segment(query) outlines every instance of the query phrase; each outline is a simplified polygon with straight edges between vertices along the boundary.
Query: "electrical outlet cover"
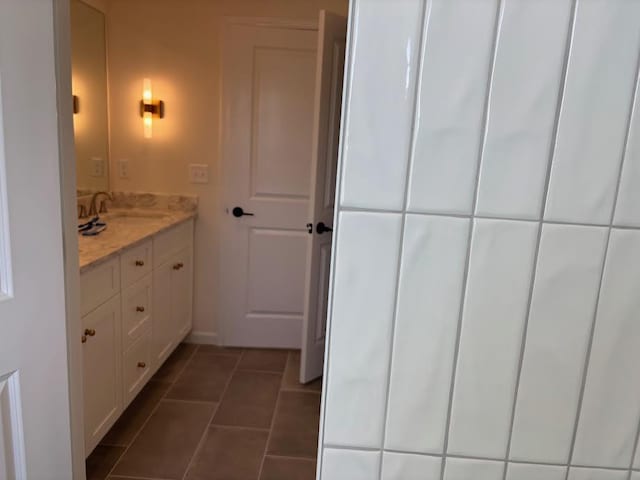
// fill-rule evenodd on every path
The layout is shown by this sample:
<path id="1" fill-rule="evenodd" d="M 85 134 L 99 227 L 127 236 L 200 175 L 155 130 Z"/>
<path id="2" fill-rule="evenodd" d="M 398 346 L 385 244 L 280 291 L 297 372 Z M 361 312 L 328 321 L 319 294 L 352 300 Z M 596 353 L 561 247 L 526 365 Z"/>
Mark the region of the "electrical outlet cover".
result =
<path id="1" fill-rule="evenodd" d="M 128 178 L 129 176 L 129 161 L 126 159 L 122 159 L 118 161 L 119 177 L 122 178 Z"/>
<path id="2" fill-rule="evenodd" d="M 98 157 L 91 157 L 91 177 L 105 177 L 105 163 L 103 159 Z"/>
<path id="3" fill-rule="evenodd" d="M 205 184 L 209 182 L 209 166 L 205 164 L 189 164 L 189 177 L 190 183 L 200 183 Z"/>

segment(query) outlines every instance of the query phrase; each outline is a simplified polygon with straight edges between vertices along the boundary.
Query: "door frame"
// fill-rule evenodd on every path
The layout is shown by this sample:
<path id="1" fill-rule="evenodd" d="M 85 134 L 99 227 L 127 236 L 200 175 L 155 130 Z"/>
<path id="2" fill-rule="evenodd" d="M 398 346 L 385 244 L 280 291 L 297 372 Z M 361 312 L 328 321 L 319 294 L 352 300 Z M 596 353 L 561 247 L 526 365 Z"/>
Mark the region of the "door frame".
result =
<path id="1" fill-rule="evenodd" d="M 219 238 L 223 238 L 227 233 L 227 214 L 224 209 L 225 199 L 227 190 L 223 157 L 225 141 L 224 120 L 225 106 L 227 102 L 223 95 L 223 83 L 224 79 L 223 60 L 228 46 L 225 41 L 225 30 L 232 25 L 242 25 L 259 27 L 315 31 L 317 35 L 319 27 L 318 19 L 303 19 L 276 17 L 244 17 L 228 16 L 223 17 L 219 33 L 220 55 L 220 68 L 218 74 L 218 91 L 219 99 L 218 124 L 219 128 L 218 133 L 219 142 L 217 155 L 219 160 L 216 172 L 216 181 L 218 213 L 215 220 L 219 226 Z M 218 336 L 213 343 L 224 345 L 225 338 L 230 330 L 230 320 L 225 317 L 226 313 L 220 301 L 216 297 L 216 315 Z M 219 241 L 217 247 L 218 252 L 217 279 L 219 286 L 225 281 L 221 258 L 224 254 L 223 243 Z M 215 290 L 219 295 L 219 289 Z"/>
<path id="2" fill-rule="evenodd" d="M 73 124 L 71 77 L 70 10 L 70 0 L 51 0 L 53 8 L 54 37 L 53 41 L 56 72 L 56 96 L 58 115 L 58 134 L 60 173 L 61 208 L 62 219 L 66 321 L 67 350 L 68 366 L 72 463 L 74 480 L 86 480 L 85 464 L 82 359 L 82 348 L 77 336 L 81 330 L 80 307 L 80 284 L 77 227 L 76 169 Z"/>

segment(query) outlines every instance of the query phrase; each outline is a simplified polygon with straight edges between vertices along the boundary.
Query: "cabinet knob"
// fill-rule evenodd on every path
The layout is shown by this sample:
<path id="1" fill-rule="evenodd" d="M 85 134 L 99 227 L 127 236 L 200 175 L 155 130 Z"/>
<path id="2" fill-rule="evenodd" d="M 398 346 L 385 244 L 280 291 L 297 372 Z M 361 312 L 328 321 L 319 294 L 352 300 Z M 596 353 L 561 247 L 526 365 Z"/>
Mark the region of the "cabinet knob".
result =
<path id="1" fill-rule="evenodd" d="M 138 362 L 137 366 L 140 368 L 146 368 L 146 363 L 144 362 Z"/>
<path id="2" fill-rule="evenodd" d="M 143 260 L 136 260 L 135 262 L 135 266 L 139 266 L 140 267 L 144 266 L 144 264 L 145 264 Z"/>
<path id="3" fill-rule="evenodd" d="M 83 344 L 87 342 L 87 337 L 86 335 L 82 335 L 81 337 L 81 341 Z"/>
<path id="4" fill-rule="evenodd" d="M 145 310 L 144 306 L 137 306 L 136 309 L 137 312 L 144 312 Z"/>
<path id="5" fill-rule="evenodd" d="M 96 333 L 95 329 L 85 329 L 84 335 L 92 337 L 96 335 Z"/>
<path id="6" fill-rule="evenodd" d="M 178 263 L 173 266 L 174 271 L 175 270 L 179 270 L 184 267 L 184 264 L 182 263 Z"/>

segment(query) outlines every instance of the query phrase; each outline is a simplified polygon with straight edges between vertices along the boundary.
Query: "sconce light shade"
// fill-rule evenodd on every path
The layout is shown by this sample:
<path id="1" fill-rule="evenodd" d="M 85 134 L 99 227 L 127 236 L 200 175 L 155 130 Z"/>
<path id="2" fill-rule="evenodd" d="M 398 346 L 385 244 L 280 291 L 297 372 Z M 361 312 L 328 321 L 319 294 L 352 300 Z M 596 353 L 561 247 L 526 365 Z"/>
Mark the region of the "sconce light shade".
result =
<path id="1" fill-rule="evenodd" d="M 160 100 L 154 101 L 153 98 L 151 84 L 151 80 L 146 77 L 143 81 L 143 90 L 142 99 L 140 102 L 140 115 L 143 119 L 144 133 L 144 138 L 152 138 L 152 132 L 153 118 L 164 118 L 164 102 Z"/>

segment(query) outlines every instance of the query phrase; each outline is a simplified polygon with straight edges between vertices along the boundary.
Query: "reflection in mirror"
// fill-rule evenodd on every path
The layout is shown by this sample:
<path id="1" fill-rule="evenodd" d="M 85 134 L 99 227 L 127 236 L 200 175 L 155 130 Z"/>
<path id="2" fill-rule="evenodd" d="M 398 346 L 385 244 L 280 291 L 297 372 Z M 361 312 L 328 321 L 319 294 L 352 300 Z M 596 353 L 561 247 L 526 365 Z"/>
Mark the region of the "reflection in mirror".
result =
<path id="1" fill-rule="evenodd" d="M 108 189 L 109 185 L 107 88 L 105 29 L 105 18 L 103 13 L 79 0 L 71 0 L 72 87 L 74 98 L 74 124 L 77 179 L 77 188 L 79 194 Z"/>

